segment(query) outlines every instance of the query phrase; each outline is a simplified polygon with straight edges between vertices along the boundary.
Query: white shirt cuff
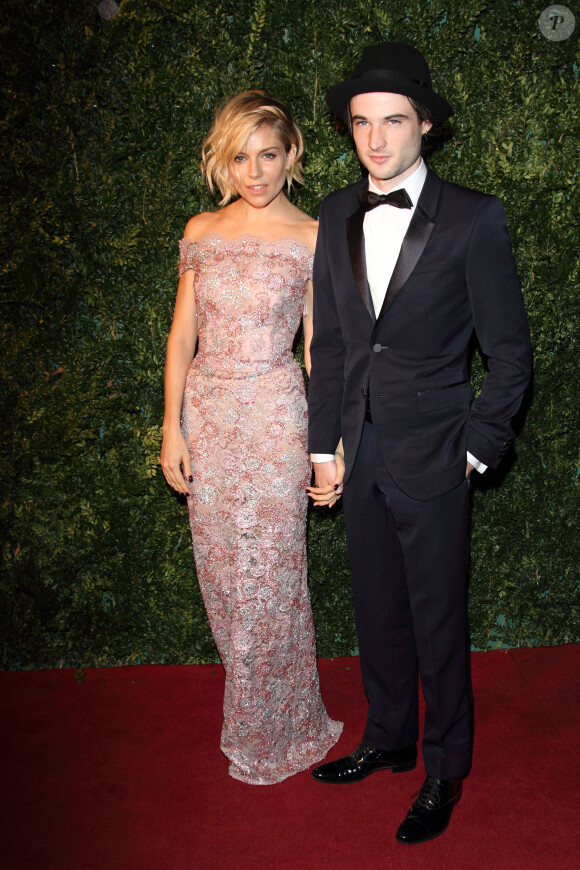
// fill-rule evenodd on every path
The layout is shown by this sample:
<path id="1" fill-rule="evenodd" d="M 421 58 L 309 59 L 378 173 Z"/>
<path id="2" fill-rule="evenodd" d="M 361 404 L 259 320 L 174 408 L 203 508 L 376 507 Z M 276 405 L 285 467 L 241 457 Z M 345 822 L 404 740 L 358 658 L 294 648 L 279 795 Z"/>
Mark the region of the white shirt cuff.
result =
<path id="1" fill-rule="evenodd" d="M 477 472 L 481 473 L 485 472 L 488 466 L 480 461 L 467 451 L 467 460 L 475 469 Z"/>
<path id="2" fill-rule="evenodd" d="M 335 459 L 335 454 L 321 454 L 311 453 L 310 456 L 312 463 L 322 463 L 336 460 Z"/>

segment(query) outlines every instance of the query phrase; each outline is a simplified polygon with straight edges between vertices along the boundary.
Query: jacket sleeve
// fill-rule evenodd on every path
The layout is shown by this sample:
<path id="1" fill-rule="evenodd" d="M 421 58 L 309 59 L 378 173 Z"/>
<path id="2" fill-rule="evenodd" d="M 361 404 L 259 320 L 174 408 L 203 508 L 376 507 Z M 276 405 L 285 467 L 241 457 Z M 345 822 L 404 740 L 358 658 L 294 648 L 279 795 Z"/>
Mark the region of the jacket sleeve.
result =
<path id="1" fill-rule="evenodd" d="M 327 236 L 329 229 L 325 215 L 325 200 L 320 210 L 318 239 L 315 253 L 313 279 L 314 295 L 313 318 L 313 337 L 311 345 L 312 366 L 309 385 L 309 433 L 308 452 L 333 454 L 341 436 L 341 411 L 343 391 L 345 349 L 330 265 L 330 254 Z"/>
<path id="2" fill-rule="evenodd" d="M 472 405 L 467 440 L 467 450 L 482 462 L 492 467 L 498 465 L 514 438 L 512 420 L 519 407 L 531 373 L 531 352 L 529 330 L 515 262 L 508 233 L 506 215 L 500 200 L 491 196 L 485 201 L 474 222 L 467 254 L 466 277 L 474 321 L 475 331 L 488 368 L 481 392 Z"/>

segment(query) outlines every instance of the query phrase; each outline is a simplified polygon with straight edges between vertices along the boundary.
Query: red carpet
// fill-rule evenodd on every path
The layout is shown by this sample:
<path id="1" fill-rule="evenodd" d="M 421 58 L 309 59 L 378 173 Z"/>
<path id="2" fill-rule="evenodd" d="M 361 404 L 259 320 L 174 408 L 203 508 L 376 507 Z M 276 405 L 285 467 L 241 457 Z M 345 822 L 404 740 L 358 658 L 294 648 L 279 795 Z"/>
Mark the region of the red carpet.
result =
<path id="1" fill-rule="evenodd" d="M 315 783 L 306 772 L 272 787 L 249 786 L 230 778 L 219 745 L 223 680 L 221 666 L 149 666 L 88 670 L 83 684 L 70 670 L 0 674 L 0 838 L 0 862 L 4 870 L 230 870 L 408 870 L 446 870 L 565 870 L 580 867 L 580 774 L 578 737 L 580 646 L 568 646 L 482 653 L 472 655 L 476 716 L 475 763 L 446 835 L 430 843 L 408 848 L 395 843 L 394 834 L 423 778 L 422 766 L 407 774 L 380 773 L 355 786 L 335 787 Z M 320 662 L 323 695 L 331 716 L 345 720 L 345 731 L 331 757 L 353 750 L 362 733 L 365 709 L 357 658 Z"/>

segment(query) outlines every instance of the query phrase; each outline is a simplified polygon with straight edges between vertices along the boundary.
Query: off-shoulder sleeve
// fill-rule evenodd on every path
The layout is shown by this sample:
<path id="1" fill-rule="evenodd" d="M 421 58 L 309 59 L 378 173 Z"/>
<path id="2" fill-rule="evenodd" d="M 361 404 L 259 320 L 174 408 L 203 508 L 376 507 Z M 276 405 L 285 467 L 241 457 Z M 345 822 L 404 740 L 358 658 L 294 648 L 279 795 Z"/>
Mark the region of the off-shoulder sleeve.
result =
<path id="1" fill-rule="evenodd" d="M 194 240 L 187 238 L 182 238 L 179 242 L 179 265 L 178 272 L 180 276 L 189 269 L 195 269 L 195 255 L 197 248 L 197 244 Z"/>

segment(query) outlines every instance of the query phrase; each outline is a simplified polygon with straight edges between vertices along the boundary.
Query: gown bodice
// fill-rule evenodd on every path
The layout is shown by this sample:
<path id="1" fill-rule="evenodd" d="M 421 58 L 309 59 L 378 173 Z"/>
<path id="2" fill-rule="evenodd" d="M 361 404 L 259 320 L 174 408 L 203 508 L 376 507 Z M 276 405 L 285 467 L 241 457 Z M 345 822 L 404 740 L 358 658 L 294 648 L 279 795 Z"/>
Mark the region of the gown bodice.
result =
<path id="1" fill-rule="evenodd" d="M 305 245 L 292 239 L 267 241 L 248 235 L 229 240 L 210 233 L 196 241 L 185 238 L 180 241 L 179 274 L 192 267 L 195 272 L 194 282 L 199 340 L 196 363 L 205 374 L 236 378 L 261 375 L 292 360 L 292 345 L 303 313 L 307 282 L 311 278 L 313 255 Z"/>

